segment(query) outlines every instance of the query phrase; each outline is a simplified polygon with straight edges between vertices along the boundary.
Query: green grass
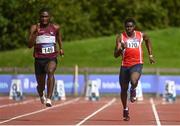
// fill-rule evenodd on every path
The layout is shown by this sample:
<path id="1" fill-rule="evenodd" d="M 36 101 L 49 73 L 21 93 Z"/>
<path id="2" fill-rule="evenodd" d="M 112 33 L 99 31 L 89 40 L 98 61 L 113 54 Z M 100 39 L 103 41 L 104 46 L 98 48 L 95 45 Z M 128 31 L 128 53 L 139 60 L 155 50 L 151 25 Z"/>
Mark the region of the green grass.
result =
<path id="1" fill-rule="evenodd" d="M 63 58 L 59 57 L 58 60 L 58 67 L 72 67 L 76 64 L 80 67 L 119 67 L 121 62 L 120 58 L 116 59 L 113 57 L 113 53 L 115 44 L 115 36 L 112 36 L 108 37 L 104 37 L 88 39 L 71 42 L 64 42 L 63 45 L 65 55 Z M 148 31 L 147 33 L 151 39 L 152 41 L 153 49 L 153 53 L 155 57 L 156 61 L 156 64 L 150 65 L 148 59 L 147 52 L 145 46 L 144 47 L 144 55 L 145 67 L 171 68 L 180 68 L 180 52 L 179 54 L 180 47 L 180 43 L 179 39 L 180 33 L 180 28 L 170 28 L 166 29 L 153 31 Z M 12 51 L 10 51 L 0 52 L 0 67 L 33 67 L 33 56 L 32 58 L 33 49 L 23 48 L 25 49 L 19 49 Z"/>

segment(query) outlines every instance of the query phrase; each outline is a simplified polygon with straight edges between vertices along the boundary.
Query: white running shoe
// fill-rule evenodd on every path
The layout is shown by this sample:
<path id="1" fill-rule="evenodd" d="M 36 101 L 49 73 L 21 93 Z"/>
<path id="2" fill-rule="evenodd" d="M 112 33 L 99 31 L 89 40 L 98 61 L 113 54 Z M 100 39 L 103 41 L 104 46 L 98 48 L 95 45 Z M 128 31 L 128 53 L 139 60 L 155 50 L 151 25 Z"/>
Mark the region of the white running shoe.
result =
<path id="1" fill-rule="evenodd" d="M 49 107 L 51 107 L 52 106 L 51 99 L 47 98 L 46 102 L 46 106 Z"/>
<path id="2" fill-rule="evenodd" d="M 41 97 L 40 98 L 41 103 L 43 104 L 47 103 L 46 102 L 45 92 L 43 90 L 43 96 Z"/>
<path id="3" fill-rule="evenodd" d="M 46 102 L 46 98 L 44 94 L 41 98 L 40 96 L 40 100 L 42 104 L 45 104 Z"/>

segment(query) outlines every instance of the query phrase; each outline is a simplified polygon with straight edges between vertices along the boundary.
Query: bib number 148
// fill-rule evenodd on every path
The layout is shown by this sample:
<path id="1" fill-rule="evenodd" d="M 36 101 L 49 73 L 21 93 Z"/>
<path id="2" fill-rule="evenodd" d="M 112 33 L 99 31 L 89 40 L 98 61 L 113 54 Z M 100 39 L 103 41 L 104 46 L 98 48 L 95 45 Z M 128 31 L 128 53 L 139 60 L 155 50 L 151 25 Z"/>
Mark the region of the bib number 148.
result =
<path id="1" fill-rule="evenodd" d="M 42 52 L 43 54 L 47 54 L 55 52 L 54 47 L 55 46 L 50 46 L 52 47 L 46 47 L 42 48 Z"/>

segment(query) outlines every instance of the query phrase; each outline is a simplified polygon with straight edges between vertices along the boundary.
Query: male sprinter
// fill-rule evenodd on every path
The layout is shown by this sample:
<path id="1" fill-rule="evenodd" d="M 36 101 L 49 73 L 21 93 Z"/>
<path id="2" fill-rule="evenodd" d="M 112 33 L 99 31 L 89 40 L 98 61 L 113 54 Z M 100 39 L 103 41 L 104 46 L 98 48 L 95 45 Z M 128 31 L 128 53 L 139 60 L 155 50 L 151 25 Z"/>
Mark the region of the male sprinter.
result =
<path id="1" fill-rule="evenodd" d="M 50 14 L 48 9 L 43 8 L 43 9 L 40 10 L 39 15 L 40 16 L 39 23 L 32 25 L 30 31 L 28 46 L 30 48 L 34 47 L 34 53 L 35 63 L 34 61 L 36 79 L 38 84 L 37 87 L 37 91 L 40 97 L 41 102 L 42 104 L 46 104 L 47 107 L 51 107 L 52 106 L 51 99 L 53 91 L 55 80 L 54 75 L 57 65 L 57 56 L 60 55 L 64 55 L 64 53 L 62 47 L 62 39 L 60 31 L 60 26 L 56 24 L 51 23 L 50 20 Z M 45 85 L 47 81 L 47 97 L 45 97 Z M 59 48 L 56 47 L 57 44 L 58 42 Z M 47 79 L 46 81 L 46 77 L 47 75 Z"/>
<path id="2" fill-rule="evenodd" d="M 123 117 L 125 121 L 128 121 L 130 119 L 129 114 L 129 109 L 127 105 L 127 93 L 129 86 L 129 82 L 131 83 L 130 94 L 130 101 L 133 102 L 136 100 L 136 89 L 138 82 L 138 81 L 140 78 L 143 66 L 143 56 L 142 43 L 144 39 L 148 51 L 150 63 L 152 64 L 155 63 L 152 53 L 151 41 L 150 40 L 147 36 L 147 35 L 139 31 L 136 31 L 135 28 L 135 20 L 132 18 L 129 18 L 124 21 L 125 31 L 121 33 L 121 35 L 116 37 L 116 43 L 114 53 L 114 57 L 116 58 L 121 55 L 122 55 L 122 60 L 119 77 L 119 81 L 121 88 L 121 99 L 123 107 Z"/>

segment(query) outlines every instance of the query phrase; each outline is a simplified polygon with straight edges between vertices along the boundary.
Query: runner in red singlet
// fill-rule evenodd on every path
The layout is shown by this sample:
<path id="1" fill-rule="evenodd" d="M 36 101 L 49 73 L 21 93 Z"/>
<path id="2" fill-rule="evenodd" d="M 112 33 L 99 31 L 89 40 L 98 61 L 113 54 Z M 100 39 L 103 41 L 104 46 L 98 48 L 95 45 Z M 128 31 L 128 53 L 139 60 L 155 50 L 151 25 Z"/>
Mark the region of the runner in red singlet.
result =
<path id="1" fill-rule="evenodd" d="M 128 121 L 130 119 L 129 114 L 129 109 L 127 105 L 127 93 L 129 86 L 129 82 L 131 83 L 130 94 L 130 101 L 132 102 L 136 101 L 136 88 L 138 84 L 138 81 L 140 78 L 143 66 L 143 56 L 142 43 L 144 39 L 148 51 L 150 63 L 152 64 L 155 63 L 152 53 L 152 49 L 151 42 L 147 35 L 144 33 L 135 30 L 135 21 L 133 18 L 129 18 L 125 20 L 124 24 L 125 28 L 125 32 L 121 33 L 121 35 L 117 36 L 116 41 L 115 49 L 114 51 L 114 55 L 116 58 L 120 56 L 122 56 L 122 62 L 120 70 L 119 78 L 119 82 L 121 87 L 121 99 L 123 107 L 123 117 L 125 121 Z"/>
<path id="2" fill-rule="evenodd" d="M 35 68 L 35 72 L 37 83 L 38 83 L 37 88 L 38 93 L 42 104 L 46 104 L 47 107 L 51 107 L 52 106 L 51 99 L 53 91 L 55 80 L 54 75 L 57 65 L 57 56 L 60 55 L 64 55 L 64 52 L 62 48 L 62 39 L 60 31 L 60 26 L 56 24 L 52 24 L 50 21 L 50 14 L 48 9 L 42 8 L 44 9 L 41 9 L 39 14 L 40 16 L 39 23 L 32 25 L 30 31 L 28 47 L 30 48 L 34 47 L 34 54 L 35 62 L 34 64 Z M 45 87 L 47 81 L 47 96 L 46 98 L 45 96 Z M 55 47 L 57 46 L 56 42 L 57 44 L 58 42 L 59 48 Z M 46 79 L 47 76 L 47 80 Z"/>

